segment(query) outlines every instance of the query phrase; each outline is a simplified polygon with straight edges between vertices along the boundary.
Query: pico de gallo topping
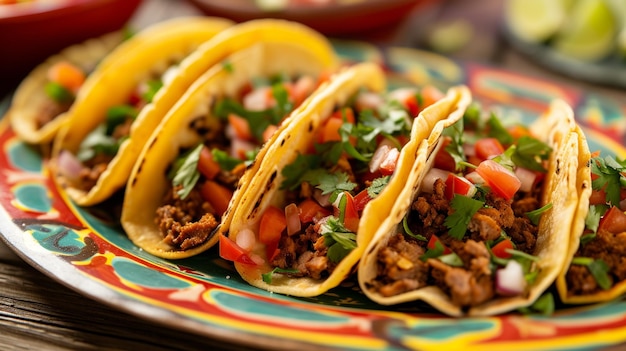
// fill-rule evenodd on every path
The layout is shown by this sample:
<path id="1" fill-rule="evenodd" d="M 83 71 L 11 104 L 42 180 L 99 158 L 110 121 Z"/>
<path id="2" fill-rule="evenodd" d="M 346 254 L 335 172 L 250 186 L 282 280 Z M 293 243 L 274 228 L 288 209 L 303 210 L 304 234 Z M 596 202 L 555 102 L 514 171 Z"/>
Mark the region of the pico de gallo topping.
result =
<path id="1" fill-rule="evenodd" d="M 626 280 L 625 258 L 626 254 L 626 193 L 626 160 L 621 160 L 613 156 L 602 157 L 598 152 L 593 155 L 591 162 L 592 193 L 589 200 L 589 211 L 585 221 L 585 230 L 580 239 L 580 246 L 573 259 L 566 275 L 568 294 L 577 296 L 591 294 L 610 289 L 616 284 Z"/>
<path id="2" fill-rule="evenodd" d="M 237 97 L 222 97 L 214 104 L 211 115 L 217 117 L 208 129 L 205 121 L 196 125 L 198 133 L 204 137 L 204 142 L 189 150 L 181 150 L 180 155 L 170 167 L 168 177 L 171 181 L 171 187 L 154 216 L 166 243 L 183 250 L 187 250 L 203 243 L 218 225 L 221 217 L 227 209 L 235 189 L 249 162 L 253 160 L 261 147 L 271 136 L 286 117 L 311 94 L 320 82 L 311 76 L 288 77 L 281 75 L 269 79 L 263 78 L 253 79 L 250 84 L 242 88 Z"/>
<path id="3" fill-rule="evenodd" d="M 82 68 L 68 61 L 63 60 L 55 63 L 49 67 L 46 73 L 47 82 L 45 83 L 44 90 L 50 100 L 37 116 L 37 127 L 41 128 L 59 115 L 69 110 L 76 97 L 77 93 L 84 82 L 88 73 Z"/>
<path id="4" fill-rule="evenodd" d="M 172 65 L 162 74 L 156 74 L 138 84 L 125 103 L 113 106 L 107 110 L 105 120 L 85 137 L 75 155 L 66 150 L 62 150 L 59 159 L 64 162 L 59 162 L 61 170 L 67 179 L 72 182 L 75 187 L 88 191 L 96 184 L 100 176 L 117 153 L 122 143 L 129 137 L 132 124 L 143 107 L 151 102 L 164 83 L 172 79 L 176 73 L 177 65 Z"/>
<path id="5" fill-rule="evenodd" d="M 270 206 L 262 213 L 258 229 L 245 229 L 237 233 L 234 245 L 238 248 L 233 255 L 224 249 L 229 243 L 219 247 L 222 257 L 242 263 L 255 264 L 267 263 L 275 269 L 263 275 L 263 279 L 270 285 L 274 274 L 323 279 L 332 273 L 335 268 L 357 245 L 356 238 L 362 213 L 368 202 L 379 195 L 393 175 L 403 146 L 409 141 L 412 122 L 420 110 L 443 96 L 438 90 L 430 87 L 420 90 L 413 88 L 401 88 L 384 95 L 361 90 L 343 106 L 338 106 L 318 128 L 309 148 L 282 170 L 283 179 L 280 188 L 286 192 L 284 206 Z M 265 257 L 261 257 L 254 252 L 265 252 Z M 226 237 L 221 237 L 221 242 L 231 241 Z"/>
<path id="6" fill-rule="evenodd" d="M 453 303 L 463 308 L 478 305 L 498 296 L 523 296 L 538 273 L 537 258 L 531 255 L 535 248 L 540 217 L 551 205 L 540 206 L 541 189 L 551 148 L 530 134 L 527 128 L 519 125 L 508 127 L 494 114 L 484 115 L 479 105 L 474 102 L 466 112 L 462 120 L 445 129 L 432 168 L 423 179 L 420 193 L 416 196 L 396 235 L 392 236 L 387 245 L 378 251 L 377 277 L 368 284 L 383 296 L 393 296 L 430 285 L 436 285 L 449 296 Z"/>

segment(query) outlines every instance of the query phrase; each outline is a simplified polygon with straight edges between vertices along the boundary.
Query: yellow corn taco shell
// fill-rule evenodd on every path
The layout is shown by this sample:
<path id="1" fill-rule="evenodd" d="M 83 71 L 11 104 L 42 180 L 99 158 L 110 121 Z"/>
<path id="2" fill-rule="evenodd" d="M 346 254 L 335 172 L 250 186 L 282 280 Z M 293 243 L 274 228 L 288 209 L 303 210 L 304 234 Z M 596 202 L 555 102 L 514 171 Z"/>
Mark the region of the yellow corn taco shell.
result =
<path id="1" fill-rule="evenodd" d="M 298 111 L 289 127 L 284 129 L 268 151 L 260 166 L 260 170 L 252 180 L 245 193 L 222 225 L 221 232 L 227 234 L 229 239 L 236 241 L 238 234 L 245 230 L 251 229 L 257 236 L 262 214 L 268 206 L 285 207 L 285 190 L 279 189 L 284 177 L 282 173 L 283 168 L 293 162 L 299 154 L 306 152 L 318 130 L 329 117 L 335 107 L 345 105 L 352 96 L 362 89 L 381 94 L 386 88 L 385 74 L 376 64 L 364 63 L 346 69 L 332 78 L 328 85 L 320 89 L 310 97 L 308 104 Z M 376 229 L 388 215 L 392 204 L 396 199 L 406 180 L 410 179 L 416 151 L 421 138 L 426 137 L 433 126 L 430 120 L 416 120 L 411 140 L 404 147 L 400 153 L 394 175 L 380 195 L 368 203 L 364 210 L 356 235 L 357 247 L 344 257 L 327 278 L 318 279 L 275 275 L 269 284 L 264 281 L 262 275 L 273 270 L 267 262 L 265 250 L 261 245 L 254 248 L 251 253 L 265 259 L 263 264 L 247 264 L 235 262 L 236 269 L 245 280 L 252 285 L 269 291 L 296 296 L 313 296 L 321 294 L 338 285 L 351 273 Z M 462 111 L 457 105 L 467 90 L 456 88 L 429 109 L 446 114 L 453 113 L 461 117 Z M 439 120 L 442 114 L 432 118 Z"/>
<path id="2" fill-rule="evenodd" d="M 115 156 L 98 178 L 96 185 L 88 189 L 76 185 L 62 169 L 57 168 L 54 174 L 57 183 L 66 189 L 68 196 L 78 204 L 85 206 L 96 204 L 104 200 L 122 187 L 141 147 L 159 121 L 197 76 L 185 72 L 184 59 L 192 53 L 203 43 L 231 25 L 230 21 L 216 18 L 199 16 L 197 17 L 182 17 L 155 24 L 143 30 L 117 48 L 111 55 L 120 58 L 115 60 L 105 60 L 96 72 L 89 76 L 71 109 L 67 112 L 66 121 L 54 141 L 52 160 L 53 168 L 62 150 L 75 154 L 89 133 L 105 121 L 108 108 L 125 103 L 139 84 L 155 75 L 161 76 L 169 69 L 170 74 L 168 78 L 164 77 L 163 86 L 155 95 L 152 101 L 142 108 L 131 126 L 131 136 L 124 141 Z M 218 60 L 214 59 L 204 63 L 207 69 Z M 181 64 L 177 67 L 171 67 L 177 62 Z"/>
<path id="3" fill-rule="evenodd" d="M 91 39 L 83 43 L 68 47 L 39 65 L 28 74 L 16 90 L 8 114 L 12 128 L 19 138 L 31 144 L 43 144 L 52 141 L 58 130 L 65 119 L 62 114 L 56 116 L 49 122 L 42 125 L 39 121 L 41 115 L 51 113 L 56 114 L 56 112 L 49 112 L 50 105 L 54 103 L 45 91 L 45 86 L 48 80 L 47 73 L 52 66 L 60 62 L 65 61 L 87 72 L 93 71 L 102 59 L 106 57 L 109 53 L 123 41 L 124 36 L 123 32 L 113 32 L 98 38 Z M 112 56 L 109 61 L 117 59 Z"/>
<path id="4" fill-rule="evenodd" d="M 536 247 L 534 255 L 538 257 L 541 270 L 534 283 L 525 296 L 511 297 L 498 297 L 465 311 L 453 303 L 448 295 L 436 286 L 429 286 L 386 298 L 372 289 L 368 283 L 376 278 L 378 251 L 385 247 L 392 236 L 397 233 L 404 217 L 411 205 L 415 196 L 420 193 L 420 185 L 425 175 L 432 166 L 440 138 L 442 128 L 436 128 L 429 141 L 421 146 L 416 161 L 416 167 L 419 173 L 403 191 L 399 198 L 406 199 L 395 203 L 391 214 L 379 228 L 362 258 L 358 273 L 359 284 L 366 295 L 375 302 L 385 305 L 391 305 L 421 300 L 450 316 L 460 316 L 464 315 L 483 316 L 499 314 L 532 304 L 554 281 L 566 259 L 566 250 L 562 250 L 563 245 L 569 242 L 570 227 L 577 209 L 578 199 L 576 187 L 578 164 L 572 161 L 571 155 L 577 152 L 579 144 L 579 135 L 570 127 L 575 124 L 571 107 L 561 101 L 554 101 L 547 112 L 542 115 L 531 127 L 531 131 L 553 149 L 549 163 L 548 171 L 542 192 L 541 206 L 552 202 L 552 208 L 544 213 L 540 221 Z"/>
<path id="5" fill-rule="evenodd" d="M 566 276 L 570 267 L 572 260 L 575 256 L 580 246 L 580 241 L 585 229 L 585 221 L 589 212 L 590 204 L 590 197 L 592 193 L 591 164 L 591 154 L 584 134 L 580 128 L 576 127 L 579 139 L 579 148 L 577 153 L 573 154 L 574 161 L 578 162 L 580 168 L 577 180 L 577 188 L 579 199 L 576 216 L 572 228 L 568 257 L 556 281 L 556 286 L 562 302 L 569 304 L 581 304 L 605 302 L 618 298 L 626 292 L 626 281 L 616 282 L 610 289 L 604 290 L 600 289 L 598 292 L 583 295 L 573 294 L 567 284 Z"/>
<path id="6" fill-rule="evenodd" d="M 316 34 L 307 37 L 305 45 L 271 40 L 259 42 L 247 48 L 237 51 L 225 59 L 224 64 L 215 65 L 195 82 L 168 113 L 149 140 L 142 152 L 132 172 L 127 185 L 123 206 L 121 222 L 129 238 L 138 246 L 156 256 L 171 259 L 179 259 L 195 255 L 213 246 L 218 239 L 217 235 L 209 235 L 207 241 L 190 249 L 184 250 L 164 242 L 164 238 L 155 222 L 156 211 L 163 201 L 164 196 L 171 186 L 171 181 L 167 177 L 168 169 L 179 154 L 182 149 L 191 148 L 204 141 L 204 136 L 193 127 L 192 121 L 202 119 L 205 127 L 217 130 L 222 123 L 217 116 L 212 115 L 211 107 L 221 98 L 232 98 L 254 79 L 274 77 L 278 75 L 286 75 L 292 77 L 307 75 L 319 76 L 336 68 L 332 49 L 323 36 Z M 258 153 L 253 164 L 249 166 L 238 183 L 238 187 L 229 205 L 236 207 L 240 198 L 246 196 L 250 183 L 250 179 L 255 175 L 268 148 L 263 146 Z M 279 132 L 276 132 L 265 144 L 269 145 L 274 143 Z M 286 120 L 282 122 L 281 129 L 290 123 Z"/>

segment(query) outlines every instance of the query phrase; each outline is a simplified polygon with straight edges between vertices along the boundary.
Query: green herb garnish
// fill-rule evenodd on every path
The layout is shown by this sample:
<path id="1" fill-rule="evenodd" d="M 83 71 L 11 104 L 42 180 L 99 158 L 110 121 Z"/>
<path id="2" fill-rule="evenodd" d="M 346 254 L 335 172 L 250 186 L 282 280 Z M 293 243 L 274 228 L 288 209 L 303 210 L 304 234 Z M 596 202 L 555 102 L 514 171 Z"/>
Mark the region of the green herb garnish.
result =
<path id="1" fill-rule="evenodd" d="M 293 274 L 298 273 L 300 272 L 296 269 L 286 269 L 278 267 L 275 267 L 272 271 L 262 274 L 262 279 L 265 283 L 270 284 L 272 283 L 272 278 L 274 274 Z"/>
<path id="2" fill-rule="evenodd" d="M 356 234 L 350 231 L 335 217 L 329 217 L 326 222 L 320 225 L 320 231 L 324 238 L 324 244 L 328 249 L 327 256 L 330 261 L 336 263 L 340 262 L 345 257 L 355 248 L 357 247 L 356 240 Z"/>
<path id="3" fill-rule="evenodd" d="M 203 144 L 199 144 L 199 145 L 183 156 L 181 161 L 177 163 L 181 165 L 176 170 L 172 182 L 174 187 L 181 185 L 182 187 L 177 193 L 181 199 L 185 199 L 196 184 L 200 177 L 200 173 L 197 167 L 201 151 L 204 146 Z"/>
<path id="4" fill-rule="evenodd" d="M 458 240 L 462 239 L 473 216 L 479 209 L 483 207 L 485 203 L 482 201 L 477 200 L 461 195 L 455 194 L 450 204 L 454 212 L 445 219 L 444 223 L 449 229 L 449 235 Z"/>
<path id="5" fill-rule="evenodd" d="M 531 221 L 534 225 L 538 225 L 538 224 L 543 213 L 552 208 L 552 203 L 549 203 L 535 210 L 526 213 L 526 215 Z"/>

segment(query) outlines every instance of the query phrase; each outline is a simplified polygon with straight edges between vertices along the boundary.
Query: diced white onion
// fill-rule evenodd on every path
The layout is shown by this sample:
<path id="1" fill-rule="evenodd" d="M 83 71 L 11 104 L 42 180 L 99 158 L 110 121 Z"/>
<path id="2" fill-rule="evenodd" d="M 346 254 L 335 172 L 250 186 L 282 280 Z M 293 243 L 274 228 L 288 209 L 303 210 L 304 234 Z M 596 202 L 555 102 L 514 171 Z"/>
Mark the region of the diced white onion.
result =
<path id="1" fill-rule="evenodd" d="M 250 253 L 249 256 L 252 261 L 257 265 L 261 265 L 265 263 L 265 261 L 262 257 L 255 253 Z"/>
<path id="2" fill-rule="evenodd" d="M 268 96 L 268 87 L 262 87 L 254 90 L 247 94 L 243 99 L 243 105 L 246 110 L 255 111 L 261 111 L 266 109 L 269 107 L 270 103 Z"/>
<path id="3" fill-rule="evenodd" d="M 331 193 L 323 195 L 321 190 L 316 188 L 313 193 L 313 197 L 322 207 L 326 207 L 331 205 L 330 200 Z"/>
<path id="4" fill-rule="evenodd" d="M 256 237 L 254 233 L 251 229 L 243 229 L 237 233 L 237 235 L 235 239 L 236 244 L 244 250 L 247 251 L 251 251 L 254 247 L 256 243 Z"/>
<path id="5" fill-rule="evenodd" d="M 534 183 L 536 179 L 536 174 L 530 170 L 525 168 L 517 167 L 515 170 L 515 174 L 521 183 L 519 190 L 526 192 L 530 192 Z"/>
<path id="6" fill-rule="evenodd" d="M 436 168 L 431 168 L 424 177 L 421 184 L 421 190 L 428 193 L 432 193 L 434 184 L 437 179 L 441 179 L 445 181 L 447 178 L 450 172 Z"/>
<path id="7" fill-rule="evenodd" d="M 257 147 L 252 143 L 238 138 L 234 138 L 231 142 L 231 156 L 237 158 L 241 159 L 245 159 L 247 151 L 252 151 Z"/>
<path id="8" fill-rule="evenodd" d="M 463 150 L 464 154 L 468 157 L 475 156 L 476 154 L 475 145 L 465 143 L 464 145 L 463 143 Z"/>
<path id="9" fill-rule="evenodd" d="M 496 271 L 496 275 L 495 279 L 496 283 L 496 291 L 499 295 L 508 296 L 516 296 L 524 293 L 526 286 L 526 282 L 522 266 L 516 261 L 510 260 L 504 268 L 500 268 Z"/>
<path id="10" fill-rule="evenodd" d="M 300 232 L 301 228 L 301 224 L 299 216 L 299 209 L 295 203 L 291 203 L 285 207 L 285 213 L 287 224 L 287 232 L 290 236 Z"/>
<path id="11" fill-rule="evenodd" d="M 358 111 L 369 110 L 374 110 L 384 103 L 382 96 L 378 94 L 370 92 L 363 92 L 357 95 L 355 103 L 356 108 Z"/>
<path id="12" fill-rule="evenodd" d="M 81 171 L 83 167 L 82 163 L 70 152 L 66 150 L 62 150 L 59 155 L 57 161 L 57 166 L 60 173 L 65 177 L 70 180 L 77 180 Z"/>
<path id="13" fill-rule="evenodd" d="M 380 167 L 380 166 L 385 159 L 391 148 L 389 145 L 385 144 L 381 144 L 376 150 L 372 157 L 372 158 L 369 163 L 369 171 L 372 173 L 376 172 Z"/>
<path id="14" fill-rule="evenodd" d="M 474 184 L 479 184 L 477 185 L 485 184 L 485 181 L 477 172 L 473 171 L 465 175 L 465 178 Z"/>

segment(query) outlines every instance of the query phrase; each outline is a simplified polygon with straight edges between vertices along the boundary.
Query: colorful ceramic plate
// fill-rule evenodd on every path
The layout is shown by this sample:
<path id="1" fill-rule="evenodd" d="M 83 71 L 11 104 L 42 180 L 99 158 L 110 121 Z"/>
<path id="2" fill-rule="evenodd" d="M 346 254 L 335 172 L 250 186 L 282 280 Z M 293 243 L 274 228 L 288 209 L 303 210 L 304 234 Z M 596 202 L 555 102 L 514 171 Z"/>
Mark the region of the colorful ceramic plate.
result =
<path id="1" fill-rule="evenodd" d="M 110 214 L 117 212 L 112 204 L 87 210 L 75 207 L 52 182 L 45 160 L 34 150 L 16 138 L 4 119 L 0 129 L 0 225 L 4 240 L 24 258 L 40 270 L 85 295 L 120 309 L 173 328 L 183 328 L 203 336 L 246 346 L 271 349 L 303 350 L 324 348 L 350 350 L 453 349 L 476 350 L 587 350 L 626 344 L 626 301 L 620 300 L 584 307 L 560 306 L 553 316 L 526 316 L 515 313 L 488 318 L 448 318 L 423 305 L 410 304 L 388 308 L 367 301 L 353 280 L 317 298 L 295 298 L 268 293 L 249 286 L 239 278 L 230 263 L 219 259 L 215 249 L 196 257 L 180 261 L 158 259 L 132 245 Z M 481 102 L 528 121 L 546 108 L 551 98 L 562 98 L 573 106 L 594 150 L 626 156 L 626 122 L 624 106 L 584 92 L 509 72 L 472 64 L 461 66 L 442 57 L 409 49 L 391 48 L 380 52 L 364 43 L 336 43 L 337 51 L 347 59 L 378 61 L 388 66 L 391 81 L 409 79 L 419 84 L 430 83 L 443 87 L 457 83 L 466 83 Z"/>

